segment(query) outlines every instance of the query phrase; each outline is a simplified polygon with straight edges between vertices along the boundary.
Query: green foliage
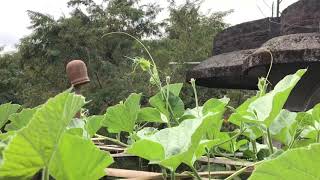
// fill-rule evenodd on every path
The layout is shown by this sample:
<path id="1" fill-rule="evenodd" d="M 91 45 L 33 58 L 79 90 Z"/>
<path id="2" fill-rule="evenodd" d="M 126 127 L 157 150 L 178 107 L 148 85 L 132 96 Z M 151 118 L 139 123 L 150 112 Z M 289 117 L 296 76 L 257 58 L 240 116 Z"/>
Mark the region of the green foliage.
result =
<path id="1" fill-rule="evenodd" d="M 240 121 L 251 123 L 257 123 L 265 125 L 268 128 L 274 120 L 282 109 L 288 97 L 292 90 L 306 71 L 305 69 L 303 70 L 298 70 L 295 74 L 289 75 L 282 79 L 275 87 L 272 91 L 254 99 L 251 103 L 247 101 L 243 107 L 246 110 L 241 109 L 240 111 L 235 113 L 232 118 L 236 119 Z"/>
<path id="2" fill-rule="evenodd" d="M 34 114 L 37 110 L 37 108 L 32 108 L 34 109 L 25 108 L 27 109 L 23 109 L 21 112 L 13 114 L 9 117 L 10 123 L 11 124 L 6 125 L 5 130 L 8 131 L 15 131 L 20 129 L 26 126 L 32 118 Z"/>
<path id="3" fill-rule="evenodd" d="M 105 167 L 109 166 L 113 161 L 112 157 L 107 153 L 101 151 L 89 140 L 85 140 L 79 137 L 67 134 L 64 134 L 61 138 L 58 148 L 49 166 L 50 174 L 57 179 L 79 180 L 98 179 L 106 175 L 104 171 Z"/>
<path id="4" fill-rule="evenodd" d="M 105 117 L 106 116 L 100 116 L 96 115 L 98 116 L 91 116 L 87 118 L 86 117 L 86 121 L 85 128 L 88 133 L 90 137 L 94 136 L 98 130 L 102 127 L 102 123 Z"/>
<path id="5" fill-rule="evenodd" d="M 7 103 L 5 104 L 0 105 L 0 127 L 3 127 L 7 122 L 10 115 L 15 113 L 19 110 L 21 106 L 16 104 Z"/>
<path id="6" fill-rule="evenodd" d="M 146 107 L 147 108 L 142 108 L 139 113 L 138 117 L 139 121 L 152 122 L 164 123 L 168 123 L 168 120 L 166 116 L 157 109 L 156 108 Z"/>
<path id="7" fill-rule="evenodd" d="M 209 126 L 212 118 L 215 118 L 216 114 L 211 113 L 201 118 L 191 119 L 183 121 L 179 126 L 171 128 L 167 128 L 159 131 L 152 135 L 143 137 L 132 145 L 127 151 L 127 152 L 149 160 L 153 163 L 161 165 L 173 171 L 182 163 L 186 163 L 190 166 L 193 166 L 193 160 L 194 154 L 203 135 L 206 131 L 205 128 Z"/>
<path id="8" fill-rule="evenodd" d="M 131 94 L 124 103 L 120 102 L 118 105 L 108 108 L 106 113 L 105 118 L 102 123 L 103 125 L 107 127 L 109 132 L 112 133 L 118 133 L 122 131 L 128 132 L 132 133 L 134 129 L 135 124 L 137 120 L 139 111 L 140 109 L 140 104 L 141 94 Z"/>
<path id="9" fill-rule="evenodd" d="M 150 105 L 157 109 L 158 110 L 168 118 L 166 119 L 170 119 L 170 115 L 173 115 L 173 118 L 176 119 L 180 118 L 183 114 L 184 110 L 184 104 L 182 100 L 179 96 L 181 89 L 183 84 L 170 84 L 169 86 L 165 86 L 162 90 L 155 95 L 150 98 L 149 101 Z M 169 92 L 168 101 L 169 105 L 167 105 L 167 100 L 165 96 L 163 95 L 167 93 L 168 90 Z"/>
<path id="10" fill-rule="evenodd" d="M 320 144 L 313 144 L 307 147 L 306 147 L 289 150 L 276 158 L 271 160 L 266 161 L 256 167 L 250 179 L 259 179 L 257 180 L 263 179 L 267 180 L 290 179 L 317 179 L 320 175 L 319 168 L 317 163 L 320 160 L 318 155 L 320 152 Z"/>
<path id="11" fill-rule="evenodd" d="M 81 163 L 77 163 L 78 166 L 71 167 L 75 156 L 68 156 L 73 151 L 80 151 L 79 149 L 88 150 L 76 155 L 77 162 L 82 161 L 83 153 L 88 153 L 88 158 L 95 158 L 100 160 L 95 162 L 96 169 L 95 170 L 83 177 L 102 177 L 103 166 L 110 164 L 111 157 L 106 156 L 104 157 L 92 143 L 85 139 L 74 137 L 65 133 L 68 125 L 71 121 L 73 117 L 85 103 L 84 97 L 66 91 L 49 100 L 43 105 L 36 110 L 27 126 L 17 131 L 3 151 L 3 159 L 0 168 L 0 176 L 8 178 L 14 177 L 18 179 L 22 179 L 33 176 L 37 172 L 42 169 L 48 169 L 53 177 L 57 178 L 70 177 L 70 179 L 78 179 L 83 175 L 75 172 L 81 167 Z M 67 149 L 65 148 L 71 145 L 72 149 Z"/>
<path id="12" fill-rule="evenodd" d="M 210 141 L 202 141 L 201 145 L 199 145 L 202 138 L 206 133 L 211 132 L 215 129 L 219 132 L 222 120 L 221 119 L 226 106 L 229 100 L 225 98 L 220 100 L 215 99 L 211 99 L 206 102 L 203 107 L 199 108 L 203 111 L 198 111 L 194 116 L 190 115 L 185 119 L 176 127 L 168 128 L 158 131 L 154 129 L 145 128 L 137 133 L 139 140 L 132 144 L 132 146 L 128 148 L 127 152 L 144 158 L 150 160 L 151 163 L 155 163 L 163 166 L 173 171 L 182 163 L 184 163 L 192 167 L 195 161 L 195 157 L 199 157 L 200 155 L 206 147 L 215 145 Z M 179 91 L 171 93 L 179 95 Z M 216 125 L 220 123 L 220 127 Z"/>
<path id="13" fill-rule="evenodd" d="M 284 144 L 288 146 L 290 145 L 295 138 L 298 132 L 298 128 L 300 128 L 299 123 L 299 122 L 297 119 L 297 113 L 291 112 L 287 110 L 282 110 L 275 119 L 270 126 L 270 130 L 271 134 L 275 140 L 279 141 Z"/>
<path id="14" fill-rule="evenodd" d="M 98 179 L 105 175 L 103 169 L 112 163 L 112 159 L 108 153 L 100 152 L 88 138 L 96 136 L 127 148 L 125 152 L 133 154 L 174 171 L 183 163 L 193 168 L 195 161 L 205 154 L 213 156 L 240 151 L 248 154 L 249 160 L 270 159 L 257 168 L 252 178 L 270 179 L 270 175 L 287 178 L 299 171 L 315 175 L 309 155 L 304 153 L 317 153 L 318 145 L 290 150 L 293 148 L 320 141 L 320 104 L 307 112 L 290 112 L 283 109 L 287 98 L 306 70 L 300 70 L 280 81 L 271 92 L 267 92 L 267 78 L 259 78 L 259 93 L 250 98 L 237 108 L 228 120 L 239 128 L 225 133 L 223 126 L 227 104 L 237 106 L 248 97 L 242 91 L 208 90 L 198 88 L 196 93 L 186 86 L 182 89 L 183 83 L 171 83 L 185 81 L 186 65 L 168 66 L 169 62 L 175 61 L 181 64 L 185 62 L 201 61 L 212 55 L 212 41 L 215 35 L 226 27 L 223 18 L 230 12 L 220 12 L 204 15 L 200 13 L 200 1 L 188 1 L 179 7 L 171 0 L 169 10 L 170 14 L 168 19 L 158 24 L 155 19 L 160 10 L 157 4 L 140 5 L 137 0 L 108 0 L 98 5 L 92 0 L 69 0 L 68 5 L 72 10 L 71 15 L 55 19 L 49 15 L 36 12 L 28 11 L 31 21 L 32 34 L 22 39 L 16 54 L 0 56 L 0 103 L 12 102 L 22 104 L 26 107 L 35 107 L 69 86 L 65 76 L 65 64 L 72 59 L 83 59 L 87 65 L 91 83 L 83 88 L 85 96 L 92 101 L 87 106 L 91 114 L 101 114 L 107 108 L 105 115 L 90 116 L 73 119 L 75 113 L 80 111 L 85 102 L 83 97 L 67 92 L 50 99 L 44 105 L 31 109 L 26 108 L 17 113 L 20 106 L 8 104 L 0 106 L 0 122 L 3 126 L 8 120 L 12 121 L 4 129 L 9 132 L 0 134 L 0 149 L 1 153 L 0 176 L 5 179 L 23 179 L 30 178 L 40 170 L 47 172 L 55 179 Z M 114 139 L 96 134 L 102 126 L 106 126 L 109 132 L 128 135 Z M 274 153 L 271 138 L 278 140 L 286 146 Z M 125 34 L 139 39 L 143 37 L 147 52 L 141 53 L 141 44 Z M 303 163 L 307 162 L 308 169 L 298 165 L 294 167 L 287 162 Z M 266 138 L 269 145 L 256 143 L 262 137 Z M 216 96 L 222 97 L 221 94 L 227 94 L 230 98 L 215 99 L 210 97 Z M 166 86 L 163 86 L 162 78 L 169 75 L 175 80 L 166 77 Z M 116 103 L 130 95 L 125 102 Z M 139 65 L 143 72 L 135 71 Z M 193 94 L 198 94 L 196 100 L 192 99 Z M 141 76 L 147 72 L 151 77 Z M 131 92 L 143 92 L 138 95 Z M 8 106 L 14 109 L 2 108 Z M 123 143 L 124 139 L 128 144 Z"/>
<path id="15" fill-rule="evenodd" d="M 300 118 L 303 124 L 307 126 L 301 133 L 301 136 L 307 138 L 311 139 L 318 143 L 320 142 L 320 104 L 316 104 L 314 108 L 309 110 L 309 111 L 304 113 L 300 113 Z"/>

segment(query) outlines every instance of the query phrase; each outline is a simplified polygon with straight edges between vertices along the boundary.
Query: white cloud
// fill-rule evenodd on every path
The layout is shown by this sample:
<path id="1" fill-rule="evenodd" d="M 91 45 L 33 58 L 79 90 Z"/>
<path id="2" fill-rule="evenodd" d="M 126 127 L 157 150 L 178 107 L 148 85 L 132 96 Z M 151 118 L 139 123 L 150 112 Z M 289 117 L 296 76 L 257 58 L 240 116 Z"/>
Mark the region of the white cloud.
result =
<path id="1" fill-rule="evenodd" d="M 19 39 L 24 36 L 29 34 L 31 32 L 27 28 L 30 24 L 27 14 L 26 10 L 40 11 L 38 12 L 50 14 L 57 18 L 63 14 L 68 14 L 69 10 L 68 11 L 67 4 L 68 0 L 2 0 L 0 8 L 0 21 L 1 25 L 0 32 L 0 44 L 9 45 L 11 50 L 14 46 L 14 44 L 18 43 Z M 231 24 L 236 24 L 241 23 L 247 21 L 263 18 L 264 16 L 257 7 L 258 5 L 265 15 L 271 15 L 271 10 L 264 4 L 262 0 L 205 0 L 201 10 L 206 13 L 210 8 L 212 12 L 215 11 L 226 11 L 234 8 L 234 13 L 225 18 L 225 21 Z M 159 3 L 162 7 L 166 7 L 168 5 L 167 0 L 144 0 L 141 2 L 155 2 Z M 285 7 L 292 3 L 298 0 L 283 0 L 283 7 Z M 168 12 L 163 12 L 159 15 L 164 16 L 160 19 L 164 19 L 168 14 Z M 271 4 L 273 0 L 263 0 Z M 178 4 L 185 0 L 177 0 Z"/>

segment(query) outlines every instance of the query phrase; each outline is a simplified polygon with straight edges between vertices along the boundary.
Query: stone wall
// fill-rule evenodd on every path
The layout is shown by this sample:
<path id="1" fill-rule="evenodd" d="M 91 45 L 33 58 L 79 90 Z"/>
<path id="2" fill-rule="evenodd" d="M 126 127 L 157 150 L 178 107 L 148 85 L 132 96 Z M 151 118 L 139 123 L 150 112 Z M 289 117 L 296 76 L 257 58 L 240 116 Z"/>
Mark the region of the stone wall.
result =
<path id="1" fill-rule="evenodd" d="M 284 35 L 290 34 L 301 33 L 320 32 L 320 0 L 301 0 L 293 4 L 284 10 L 281 15 L 281 34 Z"/>
<path id="2" fill-rule="evenodd" d="M 243 23 L 226 29 L 220 33 L 216 36 L 213 44 L 214 48 L 213 49 L 213 55 L 216 55 L 229 52 L 247 49 L 252 49 L 260 47 L 262 44 L 272 38 L 280 35 L 280 18 L 265 18 L 267 19 L 262 19 L 254 21 Z"/>

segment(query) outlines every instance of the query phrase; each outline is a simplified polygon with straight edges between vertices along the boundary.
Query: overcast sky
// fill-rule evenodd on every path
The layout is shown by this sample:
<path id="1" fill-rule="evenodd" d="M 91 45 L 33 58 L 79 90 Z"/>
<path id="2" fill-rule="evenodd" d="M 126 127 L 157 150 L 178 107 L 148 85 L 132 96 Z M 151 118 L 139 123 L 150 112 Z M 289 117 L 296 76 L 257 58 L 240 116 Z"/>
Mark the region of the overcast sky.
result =
<path id="1" fill-rule="evenodd" d="M 50 14 L 57 18 L 63 14 L 68 14 L 69 11 L 66 4 L 69 0 L 2 0 L 0 8 L 0 21 L 1 25 L 0 30 L 0 46 L 6 46 L 5 50 L 9 51 L 14 49 L 14 44 L 18 43 L 20 38 L 30 33 L 27 27 L 30 25 L 28 16 L 26 12 L 27 10 L 31 10 L 40 12 Z M 215 11 L 224 11 L 234 9 L 234 13 L 225 18 L 225 21 L 233 25 L 252 20 L 258 19 L 267 16 L 271 16 L 271 11 L 267 4 L 271 5 L 274 0 L 204 0 L 201 10 L 205 14 L 208 10 Z M 166 0 L 143 0 L 143 2 L 157 2 L 164 8 L 168 5 Z M 298 0 L 283 0 L 282 9 Z M 169 14 L 165 11 L 158 15 L 160 19 L 164 19 Z M 175 0 L 178 2 L 183 2 L 186 0 Z M 100 1 L 102 0 L 95 0 Z"/>

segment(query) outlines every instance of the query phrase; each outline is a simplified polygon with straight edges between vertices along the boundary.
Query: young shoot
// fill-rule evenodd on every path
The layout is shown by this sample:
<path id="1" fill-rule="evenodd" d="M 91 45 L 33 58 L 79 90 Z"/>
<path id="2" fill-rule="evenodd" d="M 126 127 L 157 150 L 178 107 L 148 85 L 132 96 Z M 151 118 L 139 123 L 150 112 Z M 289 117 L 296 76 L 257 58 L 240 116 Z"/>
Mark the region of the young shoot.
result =
<path id="1" fill-rule="evenodd" d="M 195 79 L 193 78 L 192 77 L 190 81 L 194 92 L 194 94 L 196 106 L 198 112 L 199 114 L 198 107 L 199 107 L 198 100 L 197 92 L 195 83 Z"/>

